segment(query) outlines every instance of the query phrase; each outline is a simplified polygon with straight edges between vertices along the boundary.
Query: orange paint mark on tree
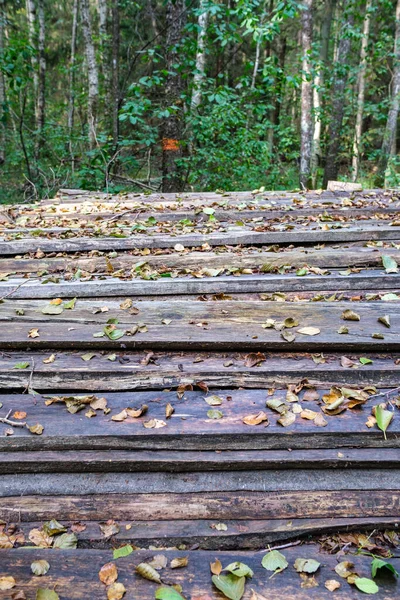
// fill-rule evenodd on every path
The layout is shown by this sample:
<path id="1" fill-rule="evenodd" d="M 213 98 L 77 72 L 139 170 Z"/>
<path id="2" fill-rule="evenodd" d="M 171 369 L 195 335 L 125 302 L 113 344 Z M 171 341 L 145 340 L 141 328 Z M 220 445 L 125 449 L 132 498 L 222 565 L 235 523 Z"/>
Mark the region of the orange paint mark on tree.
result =
<path id="1" fill-rule="evenodd" d="M 162 138 L 162 149 L 165 151 L 178 151 L 179 149 L 179 141 L 175 139 L 166 138 Z"/>

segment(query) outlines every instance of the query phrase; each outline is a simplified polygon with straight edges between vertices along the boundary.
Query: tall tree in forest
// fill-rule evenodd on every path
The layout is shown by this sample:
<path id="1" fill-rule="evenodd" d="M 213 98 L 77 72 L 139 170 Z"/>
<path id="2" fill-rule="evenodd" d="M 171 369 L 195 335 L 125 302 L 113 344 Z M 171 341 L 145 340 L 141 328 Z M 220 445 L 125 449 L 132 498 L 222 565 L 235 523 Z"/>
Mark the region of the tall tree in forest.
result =
<path id="1" fill-rule="evenodd" d="M 184 88 L 180 65 L 183 58 L 178 49 L 180 43 L 183 37 L 183 32 L 187 17 L 185 0 L 168 0 L 166 10 L 166 64 L 167 74 L 165 86 L 164 106 L 169 113 L 169 117 L 164 117 L 161 129 L 162 141 L 162 192 L 178 192 L 184 189 L 184 179 L 182 168 L 178 162 L 183 155 L 183 138 L 184 124 L 183 103 L 181 97 Z"/>
<path id="2" fill-rule="evenodd" d="M 28 33 L 29 43 L 32 49 L 31 59 L 33 74 L 34 93 L 35 103 L 37 98 L 38 92 L 39 80 L 37 66 L 37 38 L 36 15 L 36 7 L 35 0 L 26 0 L 26 12 L 28 23 Z"/>
<path id="3" fill-rule="evenodd" d="M 202 98 L 202 87 L 205 77 L 205 61 L 206 57 L 205 52 L 205 40 L 207 31 L 208 19 L 208 13 L 207 4 L 208 0 L 200 0 L 198 19 L 197 48 L 196 55 L 195 71 L 193 81 L 193 92 L 191 102 L 192 109 L 196 109 L 201 104 Z"/>
<path id="4" fill-rule="evenodd" d="M 324 173 L 323 187 L 326 187 L 329 180 L 336 180 L 338 175 L 339 168 L 338 157 L 340 145 L 345 102 L 344 97 L 348 76 L 348 66 L 347 62 L 351 44 L 351 39 L 350 35 L 354 20 L 354 6 L 352 1 L 346 1 L 342 16 L 337 53 L 337 60 L 335 66 L 335 77 L 332 89 L 332 108 L 331 119 L 328 134 L 328 143 Z"/>
<path id="5" fill-rule="evenodd" d="M 97 5 L 99 18 L 98 22 L 99 24 L 100 70 L 103 77 L 104 87 L 104 97 L 106 109 L 104 115 L 107 119 L 112 130 L 112 119 L 113 111 L 107 108 L 113 106 L 112 68 L 112 52 L 111 45 L 110 24 L 110 13 L 109 0 L 97 0 Z"/>
<path id="6" fill-rule="evenodd" d="M 321 27 L 321 36 L 319 58 L 314 81 L 313 92 L 314 124 L 311 161 L 312 183 L 313 188 L 317 188 L 317 172 L 321 159 L 321 143 L 322 121 L 322 114 L 323 108 L 322 103 L 324 80 L 324 72 L 328 61 L 331 27 L 333 15 L 336 5 L 336 0 L 325 0 L 323 7 L 323 11 Z"/>
<path id="7" fill-rule="evenodd" d="M 119 131 L 119 117 L 118 113 L 119 109 L 119 61 L 120 39 L 120 29 L 119 6 L 119 0 L 112 0 L 112 122 L 113 144 L 115 149 L 118 145 Z"/>
<path id="8" fill-rule="evenodd" d="M 313 93 L 312 88 L 311 65 L 312 29 L 313 18 L 312 18 L 313 0 L 304 0 L 301 19 L 302 23 L 302 30 L 301 34 L 303 55 L 302 62 L 301 104 L 301 140 L 300 163 L 300 186 L 304 189 L 311 187 L 311 154 L 313 125 L 312 108 Z"/>
<path id="9" fill-rule="evenodd" d="M 97 126 L 97 114 L 99 94 L 99 83 L 98 70 L 93 39 L 89 0 L 80 0 L 81 18 L 87 67 L 88 87 L 88 104 L 87 108 L 88 128 L 89 143 L 91 148 L 95 147 L 97 138 L 96 134 Z"/>
<path id="10" fill-rule="evenodd" d="M 6 127 L 5 123 L 6 113 L 5 114 L 6 97 L 5 78 L 3 68 L 4 57 L 5 23 L 6 19 L 5 8 L 5 0 L 0 0 L 0 167 L 5 161 L 5 157 Z"/>
<path id="11" fill-rule="evenodd" d="M 369 41 L 369 37 L 371 16 L 372 0 L 367 0 L 365 8 L 365 11 L 363 27 L 363 34 L 361 42 L 360 63 L 357 85 L 358 90 L 357 101 L 357 108 L 355 130 L 353 144 L 352 169 L 352 181 L 356 182 L 359 172 L 360 160 L 361 142 L 365 97 L 366 74 L 367 66 L 367 50 Z"/>
<path id="12" fill-rule="evenodd" d="M 44 0 L 37 0 L 38 16 L 38 63 L 39 67 L 38 78 L 37 103 L 37 108 L 36 113 L 37 117 L 37 121 L 36 125 L 38 133 L 37 144 L 37 153 L 43 142 L 42 133 L 45 122 L 45 98 L 46 76 L 45 33 L 45 21 Z"/>
<path id="13" fill-rule="evenodd" d="M 381 151 L 376 177 L 376 185 L 384 185 L 385 174 L 396 137 L 397 127 L 397 121 L 399 113 L 400 91 L 400 0 L 397 0 L 396 11 L 396 22 L 392 74 L 393 72 L 391 99 Z"/>
<path id="14" fill-rule="evenodd" d="M 73 136 L 75 109 L 75 72 L 76 50 L 77 31 L 78 19 L 79 4 L 78 0 L 73 0 L 72 25 L 69 70 L 69 87 L 68 110 L 68 147 L 71 163 L 71 170 L 74 174 L 75 166 L 75 159 L 72 140 Z"/>

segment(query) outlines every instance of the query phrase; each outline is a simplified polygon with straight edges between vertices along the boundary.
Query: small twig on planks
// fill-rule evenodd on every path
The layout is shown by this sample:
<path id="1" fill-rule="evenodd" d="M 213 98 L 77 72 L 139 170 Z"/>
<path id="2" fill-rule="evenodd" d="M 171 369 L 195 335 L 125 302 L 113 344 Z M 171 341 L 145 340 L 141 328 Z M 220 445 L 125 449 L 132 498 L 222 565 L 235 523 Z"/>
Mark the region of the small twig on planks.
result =
<path id="1" fill-rule="evenodd" d="M 132 213 L 135 209 L 131 209 L 118 214 L 116 214 L 109 218 L 104 220 L 104 222 L 111 222 L 120 218 L 124 216 L 125 215 Z M 145 209 L 141 209 L 134 215 L 134 219 L 135 219 L 139 216 L 141 212 L 145 212 Z"/>
<path id="2" fill-rule="evenodd" d="M 0 302 L 2 301 L 13 294 L 21 287 L 27 283 L 28 282 L 33 280 L 31 279 L 27 279 L 11 290 L 6 294 L 4 296 L 0 297 Z"/>
<path id="3" fill-rule="evenodd" d="M 297 540 L 297 541 L 289 543 L 282 545 L 271 547 L 266 548 L 268 549 L 261 550 L 258 552 L 266 552 L 270 551 L 283 549 L 294 546 L 300 545 L 302 542 L 302 540 Z"/>
<path id="4" fill-rule="evenodd" d="M 7 413 L 6 417 L 0 417 L 0 422 L 15 427 L 24 427 L 26 426 L 26 422 L 16 422 L 9 419 L 9 417 L 12 411 L 12 409 Z"/>
<path id="5" fill-rule="evenodd" d="M 23 392 L 24 393 L 28 392 L 29 394 L 29 391 L 32 387 L 32 383 L 34 370 L 35 366 L 35 362 L 33 357 L 31 357 L 32 365 L 30 372 L 28 383 Z"/>
<path id="6" fill-rule="evenodd" d="M 400 392 L 400 386 L 389 390 L 385 392 L 380 393 L 369 396 L 368 400 L 370 400 L 372 398 L 382 397 L 386 396 L 386 397 L 394 393 Z"/>

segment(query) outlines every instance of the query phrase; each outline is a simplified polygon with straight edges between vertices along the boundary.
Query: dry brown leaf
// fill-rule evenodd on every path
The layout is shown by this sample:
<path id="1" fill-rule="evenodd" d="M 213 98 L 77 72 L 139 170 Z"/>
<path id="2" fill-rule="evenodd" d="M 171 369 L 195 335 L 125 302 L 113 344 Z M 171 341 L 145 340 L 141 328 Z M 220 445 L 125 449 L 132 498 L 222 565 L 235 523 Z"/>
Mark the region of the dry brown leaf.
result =
<path id="1" fill-rule="evenodd" d="M 179 557 L 171 560 L 170 567 L 173 569 L 185 567 L 188 565 L 188 557 Z"/>
<path id="2" fill-rule="evenodd" d="M 320 334 L 320 329 L 316 327 L 310 327 L 312 326 L 308 327 L 303 327 L 297 330 L 297 333 L 299 333 L 303 335 L 314 336 Z"/>
<path id="3" fill-rule="evenodd" d="M 57 298 L 52 300 L 49 302 L 49 304 L 57 306 L 62 304 L 63 300 L 61 298 Z"/>
<path id="4" fill-rule="evenodd" d="M 105 537 L 105 538 L 109 538 L 113 535 L 119 533 L 120 529 L 119 525 L 113 520 L 111 519 L 106 522 L 107 523 L 101 524 L 99 526 L 101 531 Z"/>
<path id="5" fill-rule="evenodd" d="M 125 420 L 128 416 L 127 410 L 125 409 L 124 409 L 119 413 L 117 414 L 112 416 L 111 419 L 112 421 L 121 422 Z"/>
<path id="6" fill-rule="evenodd" d="M 164 427 L 167 425 L 163 420 L 157 419 L 151 419 L 151 420 L 144 422 L 143 425 L 146 428 L 155 428 L 155 429 Z"/>
<path id="7" fill-rule="evenodd" d="M 18 590 L 20 591 L 16 591 L 11 594 L 11 599 L 14 600 L 27 600 L 27 598 L 24 591 L 22 590 Z"/>
<path id="8" fill-rule="evenodd" d="M 118 571 L 115 563 L 109 562 L 102 566 L 99 572 L 99 577 L 100 581 L 106 585 L 111 585 L 117 580 L 118 576 Z"/>
<path id="9" fill-rule="evenodd" d="M 49 548 L 53 545 L 53 538 L 45 533 L 43 530 L 36 529 L 32 529 L 29 533 L 28 538 L 33 544 L 40 547 Z"/>
<path id="10" fill-rule="evenodd" d="M 16 582 L 13 576 L 4 576 L 0 578 L 0 590 L 3 591 L 11 589 L 16 586 Z"/>
<path id="11" fill-rule="evenodd" d="M 222 565 L 218 558 L 212 563 L 210 563 L 210 568 L 211 572 L 215 575 L 220 575 L 220 574 L 222 570 Z"/>
<path id="12" fill-rule="evenodd" d="M 127 298 L 120 304 L 120 308 L 123 310 L 126 310 L 132 307 L 132 303 L 133 304 L 131 299 Z"/>
<path id="13" fill-rule="evenodd" d="M 107 407 L 107 402 L 106 398 L 97 398 L 97 397 L 92 401 L 90 403 L 90 408 L 94 410 L 105 410 Z"/>
<path id="14" fill-rule="evenodd" d="M 357 367 L 356 363 L 350 359 L 344 356 L 342 356 L 340 360 L 342 368 L 343 367 L 348 368 L 353 367 Z"/>
<path id="15" fill-rule="evenodd" d="M 327 426 L 328 424 L 327 420 L 324 417 L 322 413 L 318 413 L 314 420 L 314 423 L 316 426 L 323 427 Z"/>
<path id="16" fill-rule="evenodd" d="M 300 577 L 302 580 L 301 586 L 300 587 L 304 589 L 308 589 L 316 587 L 320 586 L 319 585 L 314 576 L 309 576 L 305 573 L 300 573 Z"/>
<path id="17" fill-rule="evenodd" d="M 28 335 L 29 338 L 36 338 L 40 336 L 38 328 L 33 328 L 29 330 Z"/>
<path id="18" fill-rule="evenodd" d="M 325 581 L 325 586 L 329 591 L 333 592 L 341 587 L 341 583 L 336 580 L 332 579 Z"/>
<path id="19" fill-rule="evenodd" d="M 27 415 L 27 413 L 23 411 L 15 411 L 12 416 L 14 419 L 21 420 L 25 419 Z"/>
<path id="20" fill-rule="evenodd" d="M 148 563 L 145 563 L 149 565 L 153 568 L 157 570 L 161 570 L 167 566 L 168 560 L 166 556 L 161 554 L 160 554 L 153 556 L 152 560 L 146 562 Z"/>
<path id="21" fill-rule="evenodd" d="M 304 409 L 300 414 L 301 418 L 309 420 L 314 420 L 316 417 L 318 413 L 309 409 Z"/>
<path id="22" fill-rule="evenodd" d="M 314 388 L 310 388 L 306 390 L 302 398 L 303 401 L 312 401 L 319 400 L 319 395 L 318 391 Z"/>
<path id="23" fill-rule="evenodd" d="M 82 522 L 76 522 L 71 525 L 71 531 L 75 533 L 80 533 L 86 530 L 87 526 L 86 525 L 81 523 Z"/>
<path id="24" fill-rule="evenodd" d="M 121 583 L 113 583 L 107 590 L 107 599 L 110 600 L 121 600 L 126 592 L 126 590 L 125 586 Z"/>
<path id="25" fill-rule="evenodd" d="M 294 423 L 296 419 L 296 415 L 293 412 L 287 411 L 277 420 L 278 423 L 284 427 L 290 426 L 290 425 Z"/>
<path id="26" fill-rule="evenodd" d="M 288 390 L 286 394 L 286 401 L 291 403 L 296 402 L 300 401 L 299 400 L 298 396 L 292 391 L 290 390 Z"/>
<path id="27" fill-rule="evenodd" d="M 266 413 L 262 411 L 259 412 L 259 413 L 247 415 L 242 419 L 243 421 L 246 425 L 250 425 L 252 426 L 257 425 L 265 421 L 267 426 L 268 424 L 268 417 Z"/>
<path id="28" fill-rule="evenodd" d="M 28 426 L 29 431 L 34 434 L 39 435 L 41 435 L 42 434 L 44 430 L 44 426 L 43 426 L 39 423 L 34 424 L 36 425 Z"/>
<path id="29" fill-rule="evenodd" d="M 145 414 L 147 412 L 148 408 L 148 406 L 147 405 L 143 405 L 138 409 L 127 408 L 126 411 L 129 417 L 134 418 L 138 418 Z"/>
<path id="30" fill-rule="evenodd" d="M 257 353 L 250 353 L 245 356 L 245 363 L 244 363 L 246 367 L 253 367 L 267 360 L 265 354 L 264 354 L 260 352 Z"/>
<path id="31" fill-rule="evenodd" d="M 338 563 L 335 568 L 335 572 L 342 578 L 346 578 L 353 574 L 354 563 L 353 563 L 349 561 L 343 561 L 339 563 Z"/>
<path id="32" fill-rule="evenodd" d="M 341 318 L 344 320 L 353 321 L 360 321 L 360 315 L 357 314 L 357 313 L 350 309 L 348 309 L 342 312 Z"/>
<path id="33" fill-rule="evenodd" d="M 169 403 L 166 406 L 165 411 L 166 417 L 167 419 L 171 417 L 175 410 L 173 406 Z"/>
<path id="34" fill-rule="evenodd" d="M 41 361 L 45 364 L 49 364 L 54 362 L 56 358 L 56 356 L 55 354 L 51 354 L 48 358 L 42 360 L 44 361 Z"/>
<path id="35" fill-rule="evenodd" d="M 367 417 L 366 426 L 369 428 L 371 428 L 375 426 L 377 422 L 376 417 L 372 415 L 370 415 Z"/>

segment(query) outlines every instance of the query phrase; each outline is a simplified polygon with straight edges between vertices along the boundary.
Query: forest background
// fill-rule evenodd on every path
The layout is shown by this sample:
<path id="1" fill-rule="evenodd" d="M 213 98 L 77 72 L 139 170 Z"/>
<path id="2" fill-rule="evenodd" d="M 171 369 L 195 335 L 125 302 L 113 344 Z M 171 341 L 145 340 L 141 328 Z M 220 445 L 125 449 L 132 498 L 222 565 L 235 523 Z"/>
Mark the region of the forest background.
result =
<path id="1" fill-rule="evenodd" d="M 290 189 L 322 188 L 331 178 L 359 182 L 365 187 L 400 185 L 400 158 L 397 152 L 400 85 L 400 0 L 0 0 L 0 203 L 51 198 L 59 188 L 79 188 L 117 192 L 124 190 L 147 191 Z"/>

